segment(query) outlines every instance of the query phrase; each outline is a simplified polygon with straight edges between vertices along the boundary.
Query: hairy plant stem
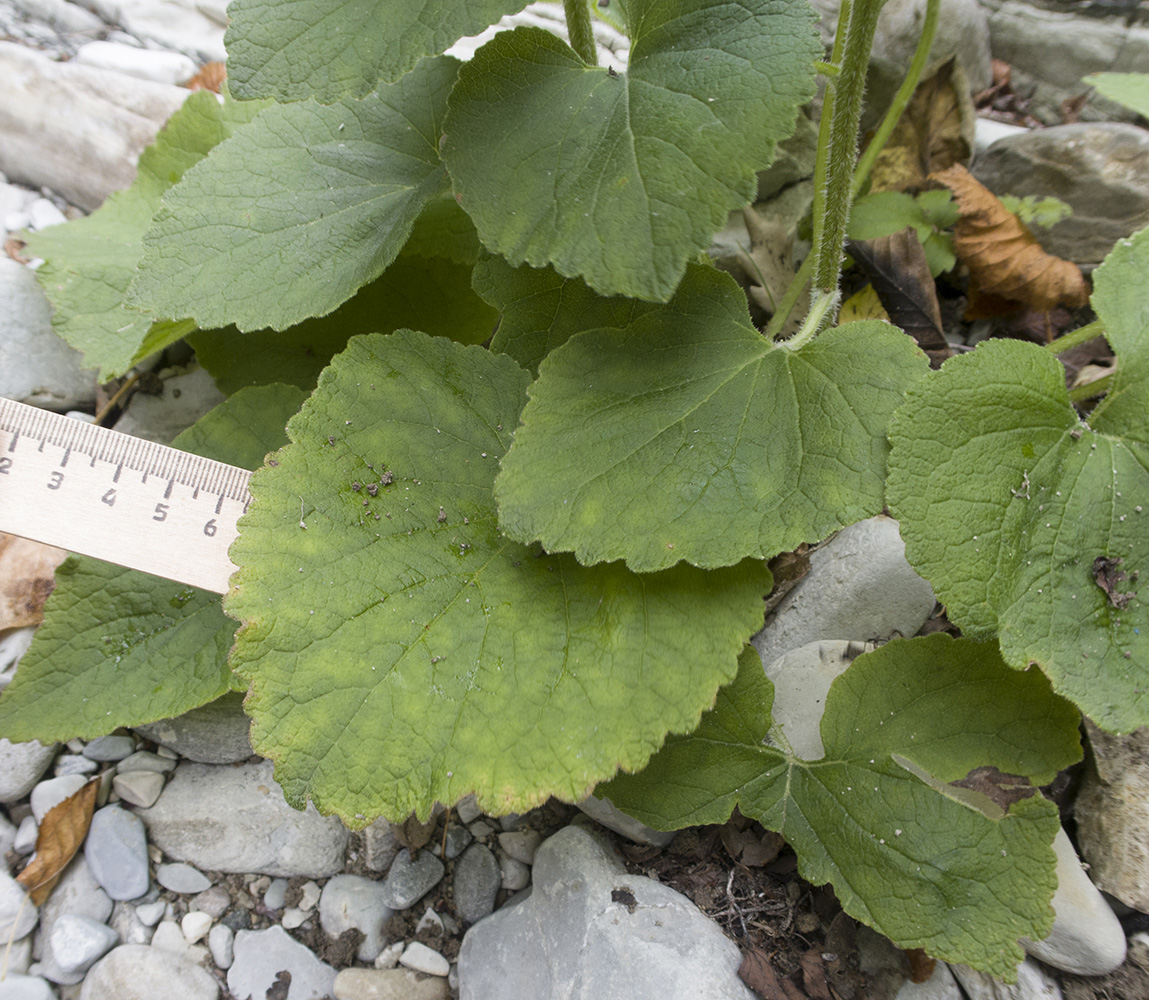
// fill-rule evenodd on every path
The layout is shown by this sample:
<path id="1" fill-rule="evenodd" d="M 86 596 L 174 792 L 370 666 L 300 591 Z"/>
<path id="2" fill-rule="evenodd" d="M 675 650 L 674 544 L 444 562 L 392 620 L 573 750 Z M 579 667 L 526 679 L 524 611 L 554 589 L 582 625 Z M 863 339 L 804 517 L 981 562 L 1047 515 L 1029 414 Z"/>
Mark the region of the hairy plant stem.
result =
<path id="1" fill-rule="evenodd" d="M 825 290 L 818 290 L 814 296 L 810 309 L 802 326 L 794 336 L 783 342 L 782 346 L 791 350 L 798 350 L 812 339 L 833 319 L 840 301 L 840 291 L 836 288 Z"/>
<path id="2" fill-rule="evenodd" d="M 571 47 L 589 66 L 597 66 L 597 53 L 594 38 L 589 4 L 588 0 L 563 0 L 564 11 Z"/>
<path id="3" fill-rule="evenodd" d="M 1088 383 L 1072 387 L 1068 391 L 1068 395 L 1071 402 L 1076 403 L 1083 402 L 1104 394 L 1110 389 L 1115 374 L 1111 372 Z"/>
<path id="4" fill-rule="evenodd" d="M 1102 321 L 1098 319 L 1082 327 L 1067 333 L 1045 345 L 1045 349 L 1055 354 L 1059 354 L 1067 350 L 1085 343 L 1105 333 Z"/>
<path id="5" fill-rule="evenodd" d="M 820 128 L 819 157 L 815 177 L 816 192 L 822 191 L 821 212 L 814 215 L 813 268 L 813 285 L 824 292 L 836 291 L 840 275 L 846 228 L 850 212 L 853 175 L 857 152 L 858 130 L 869 58 L 878 17 L 884 0 L 852 0 L 850 6 L 840 58 L 831 60 L 840 67 L 837 77 L 827 80 L 827 101 L 823 109 L 823 126 L 829 114 L 829 129 Z M 841 21 L 835 43 L 835 55 L 842 35 Z M 823 133 L 826 138 L 826 149 L 822 150 Z M 847 17 L 844 5 L 840 18 Z"/>
<path id="6" fill-rule="evenodd" d="M 863 187 L 878 156 L 887 142 L 913 95 L 924 71 L 935 35 L 940 0 L 927 0 L 927 11 L 922 33 L 908 72 L 872 140 L 855 168 L 851 186 L 851 204 Z M 805 260 L 784 294 L 780 304 L 764 331 L 764 336 L 772 340 L 778 336 L 809 280 L 813 262 L 812 252 Z M 819 198 L 820 188 L 816 182 L 814 212 L 816 217 L 825 200 Z M 841 19 L 835 42 L 835 53 L 838 53 L 838 39 L 843 37 Z M 822 124 L 825 128 L 828 142 L 829 119 L 823 114 Z M 819 141 L 819 156 L 822 148 L 822 135 L 820 130 Z M 827 87 L 827 100 L 831 99 L 831 89 Z"/>
<path id="7" fill-rule="evenodd" d="M 864 185 L 877 159 L 913 96 L 927 64 L 936 31 L 941 0 L 927 0 L 926 13 L 921 35 L 907 74 L 872 139 L 859 159 L 853 175 L 851 191 L 852 198 L 856 198 Z"/>

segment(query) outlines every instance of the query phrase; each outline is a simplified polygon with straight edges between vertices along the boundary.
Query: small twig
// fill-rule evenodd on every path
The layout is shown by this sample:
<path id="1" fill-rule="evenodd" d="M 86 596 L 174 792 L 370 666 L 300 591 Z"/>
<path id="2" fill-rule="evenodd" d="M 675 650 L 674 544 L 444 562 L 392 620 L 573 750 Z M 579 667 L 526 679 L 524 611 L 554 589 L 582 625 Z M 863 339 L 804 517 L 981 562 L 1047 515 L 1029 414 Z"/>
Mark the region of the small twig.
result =
<path id="1" fill-rule="evenodd" d="M 102 426 L 104 421 L 121 400 L 142 377 L 142 373 L 136 372 L 126 380 L 94 417 L 93 423 Z"/>

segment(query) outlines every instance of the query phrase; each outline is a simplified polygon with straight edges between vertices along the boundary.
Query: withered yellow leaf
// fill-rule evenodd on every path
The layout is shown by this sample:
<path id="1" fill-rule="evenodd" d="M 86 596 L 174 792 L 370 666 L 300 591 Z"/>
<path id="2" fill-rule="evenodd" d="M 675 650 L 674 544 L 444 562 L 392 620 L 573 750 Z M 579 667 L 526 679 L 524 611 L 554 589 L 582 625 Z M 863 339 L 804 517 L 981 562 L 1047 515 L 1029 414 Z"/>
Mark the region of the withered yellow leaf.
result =
<path id="1" fill-rule="evenodd" d="M 67 551 L 11 535 L 0 533 L 0 630 L 40 624 L 44 602 L 54 587 L 56 567 L 67 557 Z"/>
<path id="2" fill-rule="evenodd" d="M 861 320 L 873 319 L 891 321 L 889 316 L 872 284 L 868 284 L 844 301 L 841 307 L 838 319 L 838 324 Z"/>
<path id="3" fill-rule="evenodd" d="M 955 254 L 968 268 L 971 276 L 970 311 L 977 313 L 979 298 L 992 296 L 1037 310 L 1050 310 L 1059 305 L 1078 307 L 1087 303 L 1089 291 L 1080 269 L 1073 263 L 1046 253 L 1028 228 L 962 166 L 956 165 L 931 175 L 931 179 L 948 188 L 953 193 L 961 214 L 954 233 Z"/>
<path id="4" fill-rule="evenodd" d="M 916 191 L 924 186 L 929 175 L 970 159 L 976 112 L 970 97 L 967 78 L 951 58 L 929 78 L 920 83 L 889 139 L 879 155 L 871 173 L 871 191 Z"/>
<path id="5" fill-rule="evenodd" d="M 65 868 L 81 846 L 87 834 L 95 806 L 101 779 L 95 778 L 84 785 L 80 790 L 51 809 L 44 817 L 39 827 L 35 856 L 16 878 L 28 892 L 31 901 L 38 907 L 48 898 Z"/>

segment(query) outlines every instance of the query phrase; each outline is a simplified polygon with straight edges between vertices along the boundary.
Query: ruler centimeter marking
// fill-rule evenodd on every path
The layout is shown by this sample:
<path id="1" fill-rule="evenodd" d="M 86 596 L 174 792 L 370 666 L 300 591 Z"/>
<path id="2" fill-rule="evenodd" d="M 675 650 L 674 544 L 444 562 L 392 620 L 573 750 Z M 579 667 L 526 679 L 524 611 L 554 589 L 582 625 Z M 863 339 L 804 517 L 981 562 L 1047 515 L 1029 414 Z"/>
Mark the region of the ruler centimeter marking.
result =
<path id="1" fill-rule="evenodd" d="M 251 503 L 249 471 L 0 397 L 0 531 L 20 536 L 211 591 L 225 593 L 234 567 L 227 549 L 238 534 L 237 520 Z"/>

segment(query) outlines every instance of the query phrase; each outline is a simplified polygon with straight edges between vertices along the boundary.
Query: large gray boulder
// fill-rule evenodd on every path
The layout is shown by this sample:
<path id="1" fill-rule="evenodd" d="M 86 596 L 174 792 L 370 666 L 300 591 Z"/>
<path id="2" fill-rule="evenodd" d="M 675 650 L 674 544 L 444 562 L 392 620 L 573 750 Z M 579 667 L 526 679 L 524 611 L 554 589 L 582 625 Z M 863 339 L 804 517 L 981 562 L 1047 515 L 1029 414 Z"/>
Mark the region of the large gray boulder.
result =
<path id="1" fill-rule="evenodd" d="M 137 812 L 147 826 L 150 840 L 168 856 L 203 870 L 243 873 L 257 872 L 285 878 L 300 876 L 319 879 L 342 871 L 349 834 L 337 818 L 321 816 L 310 803 L 303 812 L 289 806 L 273 776 L 273 766 L 269 760 L 235 767 L 182 762 L 154 806 Z"/>
<path id="2" fill-rule="evenodd" d="M 1118 241 L 1149 224 L 1149 131 L 1127 123 L 1082 123 L 1032 130 L 997 140 L 974 162 L 973 175 L 996 194 L 1058 198 L 1073 207 L 1073 214 L 1048 230 L 1034 229 L 1045 251 L 1086 266 L 1099 263 Z"/>

